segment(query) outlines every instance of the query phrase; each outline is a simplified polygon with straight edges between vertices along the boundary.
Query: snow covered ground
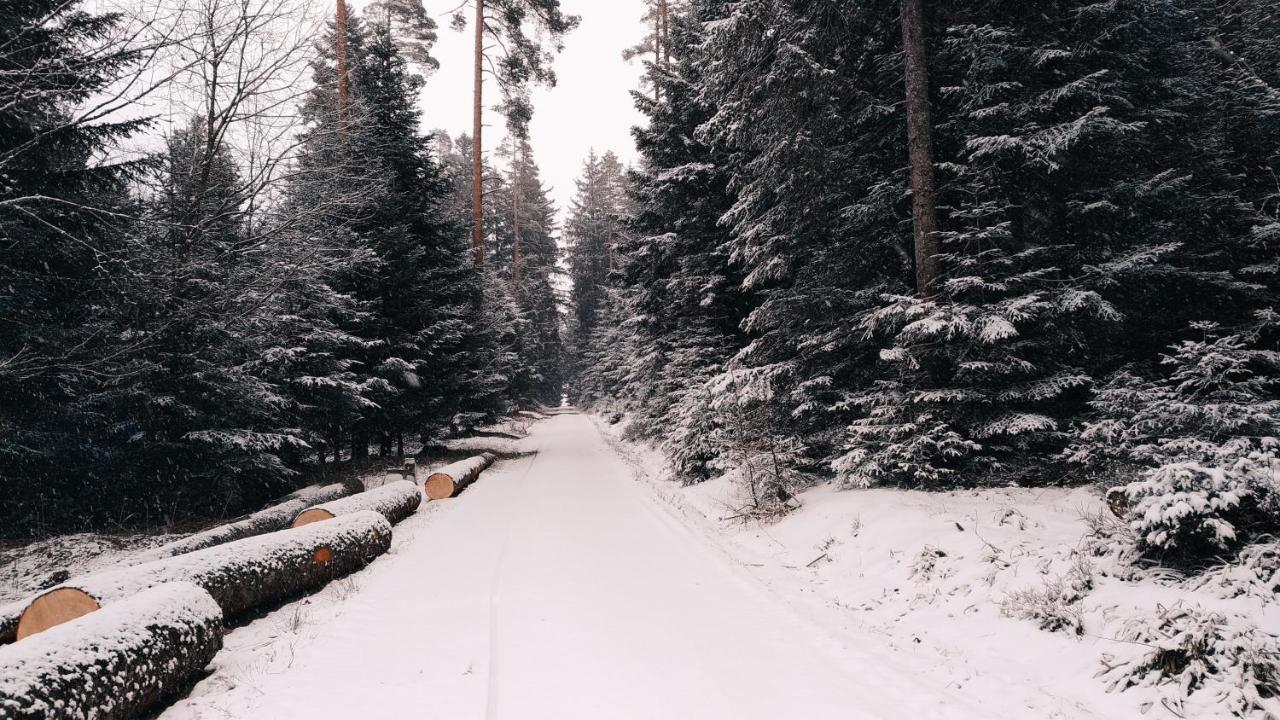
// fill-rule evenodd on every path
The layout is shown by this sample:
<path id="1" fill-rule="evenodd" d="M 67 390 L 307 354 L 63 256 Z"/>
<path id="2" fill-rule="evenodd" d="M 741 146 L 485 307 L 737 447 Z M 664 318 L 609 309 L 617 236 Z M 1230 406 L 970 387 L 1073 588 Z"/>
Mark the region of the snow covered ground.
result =
<path id="1" fill-rule="evenodd" d="M 347 718 L 369 713 L 450 718 L 916 718 L 1019 718 L 1024 699 L 1006 691 L 987 698 L 942 676 L 927 676 L 874 635 L 832 632 L 797 610 L 654 496 L 585 415 L 564 415 L 542 421 L 531 432 L 539 454 L 501 463 L 456 499 L 431 503 L 396 528 L 392 552 L 361 573 L 230 634 L 212 674 L 162 716 L 166 720 L 185 718 Z"/>
<path id="2" fill-rule="evenodd" d="M 1184 701 L 1177 687 L 1136 687 L 1107 693 L 1108 681 L 1123 674 L 1124 666 L 1153 649 L 1121 638 L 1129 622 L 1175 608 L 1192 607 L 1223 615 L 1272 633 L 1280 631 L 1280 600 L 1267 582 L 1204 583 L 1186 579 L 1166 570 L 1143 572 L 1086 547 L 1087 515 L 1109 517 L 1095 488 L 1051 489 L 1004 488 L 946 492 L 920 492 L 886 489 L 841 491 L 827 484 L 801 494 L 801 507 L 775 523 L 739 520 L 745 502 L 731 474 L 689 488 L 667 479 L 662 455 L 657 450 L 617 439 L 620 427 L 599 423 L 617 449 L 672 512 L 720 543 L 728 554 L 783 599 L 836 636 L 865 636 L 867 642 L 951 686 L 1003 704 L 1010 718 L 1229 718 L 1234 688 L 1230 677 Z M 1280 718 L 1280 700 L 1270 699 L 1273 714 L 1251 717 Z M 1040 628 L 1042 622 L 1063 625 L 1052 632 Z"/>
<path id="3" fill-rule="evenodd" d="M 49 538 L 0 551 L 0 605 L 21 599 L 72 577 L 87 574 L 113 566 L 125 558 L 177 539 L 183 535 L 168 535 L 80 533 Z"/>
<path id="4" fill-rule="evenodd" d="M 717 718 L 1073 720 L 1227 716 L 1209 697 L 1187 706 L 1164 704 L 1150 687 L 1109 694 L 1095 678 L 1115 623 L 1132 609 L 1187 598 L 1186 590 L 1166 583 L 1122 581 L 1099 572 L 1079 609 L 1083 633 L 1042 631 L 1034 621 L 1006 617 L 1001 610 L 1011 593 L 1057 581 L 1081 567 L 1081 515 L 1096 504 L 1090 491 L 1016 489 L 939 494 L 815 489 L 802 496 L 803 507 L 778 522 L 763 524 L 721 519 L 738 514 L 731 477 L 687 489 L 665 480 L 659 453 L 615 440 L 587 415 L 559 415 L 537 422 L 521 445 L 538 453 L 500 462 L 455 499 L 430 503 L 395 528 L 392 550 L 367 569 L 230 633 L 207 678 L 160 716 L 165 720 L 405 717 L 542 719 Z M 1229 604 L 1267 623 L 1277 620 L 1273 604 L 1204 593 L 1203 601 Z"/>

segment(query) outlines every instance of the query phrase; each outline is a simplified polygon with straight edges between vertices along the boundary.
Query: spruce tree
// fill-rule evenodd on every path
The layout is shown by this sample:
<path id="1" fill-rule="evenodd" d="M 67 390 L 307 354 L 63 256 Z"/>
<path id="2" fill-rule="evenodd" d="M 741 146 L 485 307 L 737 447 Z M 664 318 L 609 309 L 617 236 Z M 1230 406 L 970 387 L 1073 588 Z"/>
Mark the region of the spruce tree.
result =
<path id="1" fill-rule="evenodd" d="M 125 261 L 134 231 L 130 219 L 138 210 L 125 194 L 128 182 L 142 169 L 137 162 L 117 162 L 116 145 L 147 127 L 147 120 L 116 121 L 80 116 L 75 110 L 132 71 L 141 57 L 131 46 L 116 44 L 123 20 L 116 14 L 93 14 L 80 4 L 49 0 L 21 0 L 5 4 L 4 22 L 0 24 L 0 72 L 6 79 L 0 86 L 0 246 L 0 464 L 4 464 L 0 526 L 9 534 L 32 529 L 37 522 L 50 529 L 84 521 L 77 499 L 100 491 L 107 476 L 99 465 L 107 451 L 100 442 L 113 419 L 99 415 L 82 402 L 107 378 L 124 378 L 135 351 L 146 339 L 124 333 L 119 319 L 135 278 Z"/>

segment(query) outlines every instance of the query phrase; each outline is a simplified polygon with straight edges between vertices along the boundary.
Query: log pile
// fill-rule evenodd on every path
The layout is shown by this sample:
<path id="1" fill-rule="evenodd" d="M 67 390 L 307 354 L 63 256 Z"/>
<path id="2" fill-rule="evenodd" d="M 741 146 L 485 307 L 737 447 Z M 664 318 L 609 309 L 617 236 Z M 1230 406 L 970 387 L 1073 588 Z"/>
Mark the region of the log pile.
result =
<path id="1" fill-rule="evenodd" d="M 389 483 L 381 487 L 309 508 L 298 514 L 293 523 L 293 527 L 301 527 L 312 523 L 333 519 L 340 516 L 367 510 L 378 512 L 392 524 L 399 522 L 417 510 L 422 500 L 422 492 L 415 483 L 406 479 Z"/>
<path id="2" fill-rule="evenodd" d="M 222 645 L 223 614 L 210 594 L 190 583 L 171 583 L 154 587 L 88 616 L 67 623 L 24 642 L 0 648 L 0 717 L 15 720 L 58 718 L 95 718 L 105 720 L 135 717 L 176 693 L 210 663 Z"/>
<path id="3" fill-rule="evenodd" d="M 300 513 L 311 507 L 336 500 L 351 494 L 351 488 L 344 483 L 304 488 L 281 499 L 279 503 L 232 523 L 226 524 L 129 557 L 125 562 L 134 565 L 172 557 L 283 529 L 289 528 Z M 18 623 L 30 600 L 0 606 L 0 644 L 11 642 L 16 638 Z"/>
<path id="4" fill-rule="evenodd" d="M 475 481 L 483 471 L 489 467 L 497 458 L 493 453 L 486 452 L 438 469 L 430 474 L 424 483 L 427 496 L 430 500 L 440 500 L 453 497 Z"/>
<path id="5" fill-rule="evenodd" d="M 137 564 L 180 555 L 290 527 L 299 513 L 311 507 L 338 500 L 351 494 L 351 488 L 341 483 L 324 486 L 314 486 L 303 489 L 281 499 L 279 503 L 252 514 L 241 520 L 220 526 L 159 547 L 129 558 L 129 564 Z"/>
<path id="6" fill-rule="evenodd" d="M 271 606 L 360 569 L 390 548 L 391 527 L 384 516 L 372 511 L 361 511 L 325 522 L 248 538 L 184 555 L 125 568 L 119 568 L 77 578 L 26 603 L 14 632 L 20 640 L 93 610 L 95 606 L 109 607 L 149 588 L 166 583 L 191 582 L 210 594 L 228 619 L 263 606 Z"/>

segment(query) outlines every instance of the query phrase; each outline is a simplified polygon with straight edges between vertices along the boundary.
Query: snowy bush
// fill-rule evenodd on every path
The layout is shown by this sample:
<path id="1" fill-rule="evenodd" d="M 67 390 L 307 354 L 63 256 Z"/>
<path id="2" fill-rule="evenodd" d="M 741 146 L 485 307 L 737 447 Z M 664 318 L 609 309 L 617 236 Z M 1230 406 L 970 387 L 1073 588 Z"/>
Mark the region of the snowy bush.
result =
<path id="1" fill-rule="evenodd" d="M 1201 608 L 1176 605 L 1171 607 L 1158 607 L 1153 615 L 1136 616 L 1127 621 L 1115 639 L 1123 644 L 1117 654 L 1104 655 L 1102 675 L 1111 690 L 1123 690 L 1132 687 L 1153 687 L 1164 689 L 1175 708 L 1185 698 L 1197 692 L 1215 693 L 1237 717 L 1269 717 L 1280 711 L 1280 638 L 1257 628 L 1247 618 L 1208 611 Z"/>
<path id="2" fill-rule="evenodd" d="M 1168 373 L 1146 381 L 1127 371 L 1118 372 L 1097 394 L 1092 404 L 1100 416 L 1083 428 L 1080 441 L 1068 454 L 1069 459 L 1105 472 L 1139 472 L 1142 476 L 1113 495 L 1113 507 L 1130 523 L 1142 554 L 1175 565 L 1197 564 L 1215 556 L 1228 554 L 1280 528 L 1280 401 L 1277 397 L 1280 353 L 1261 347 L 1270 316 L 1263 315 L 1258 326 L 1249 332 L 1224 334 L 1211 322 L 1192 325 L 1204 337 L 1177 344 L 1162 361 Z"/>
<path id="3" fill-rule="evenodd" d="M 1207 591 L 1223 598 L 1252 597 L 1267 603 L 1280 602 L 1280 542 L 1273 541 L 1255 544 L 1245 548 L 1232 561 L 1219 564 L 1202 574 L 1188 579 L 1186 584 L 1189 589 Z"/>
<path id="4" fill-rule="evenodd" d="M 1001 604 L 1001 611 L 1005 616 L 1035 622 L 1041 630 L 1053 632 L 1067 631 L 1077 636 L 1083 635 L 1085 630 L 1082 601 L 1093 587 L 1093 569 L 1083 558 L 1078 558 L 1067 575 L 1044 581 L 1040 587 L 1011 592 Z"/>
<path id="5" fill-rule="evenodd" d="M 847 451 L 832 466 L 845 485 L 868 488 L 886 481 L 926 487 L 944 486 L 955 482 L 962 462 L 982 449 L 980 445 L 965 438 L 933 414 L 918 407 L 916 401 L 905 396 L 897 383 L 879 383 L 873 392 L 859 396 L 853 403 L 862 407 L 865 415 L 850 424 Z"/>
<path id="6" fill-rule="evenodd" d="M 663 446 L 667 451 L 677 475 L 687 482 L 699 482 L 710 478 L 716 461 L 723 449 L 723 429 L 712 407 L 711 389 L 701 383 L 678 394 L 670 413 L 675 421 L 665 434 Z"/>
<path id="7" fill-rule="evenodd" d="M 721 452 L 720 462 L 728 469 L 735 471 L 747 506 L 742 514 L 752 516 L 776 516 L 794 508 L 796 493 L 813 481 L 801 468 L 806 464 L 807 448 L 796 436 L 779 432 L 767 404 L 773 393 L 771 379 L 767 373 L 735 371 L 730 370 L 712 379 L 709 384 L 710 406 L 723 430 L 718 436 Z"/>
<path id="8" fill-rule="evenodd" d="M 1250 481 L 1250 476 L 1221 468 L 1203 466 L 1193 461 L 1167 464 L 1148 472 L 1143 480 L 1129 484 L 1124 490 L 1130 504 L 1130 525 L 1136 532 L 1140 550 L 1150 555 L 1163 557 L 1173 555 L 1183 560 L 1197 560 L 1231 552 L 1242 540 L 1237 528 L 1257 519 L 1259 485 Z"/>

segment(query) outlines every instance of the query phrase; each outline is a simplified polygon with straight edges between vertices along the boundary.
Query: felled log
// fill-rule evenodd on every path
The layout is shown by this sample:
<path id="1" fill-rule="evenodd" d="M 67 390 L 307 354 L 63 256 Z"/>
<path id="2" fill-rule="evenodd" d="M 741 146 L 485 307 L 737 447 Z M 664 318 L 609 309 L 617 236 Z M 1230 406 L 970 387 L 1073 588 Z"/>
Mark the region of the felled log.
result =
<path id="1" fill-rule="evenodd" d="M 228 619 L 259 607 L 275 604 L 326 584 L 331 580 L 360 569 L 390 548 L 391 526 L 383 516 L 373 511 L 361 511 L 326 522 L 257 536 L 184 555 L 125 568 L 119 568 L 77 578 L 28 602 L 18 623 L 18 641 L 92 611 L 93 605 L 107 607 L 151 587 L 170 582 L 191 582 L 209 592 Z"/>
<path id="2" fill-rule="evenodd" d="M 351 494 L 352 487 L 340 483 L 324 486 L 310 486 L 283 497 L 279 503 L 252 514 L 239 521 L 223 525 L 129 557 L 125 561 L 129 566 L 172 557 L 291 527 L 298 514 L 313 506 L 333 501 Z M 30 598 L 0 607 L 0 644 L 11 642 L 16 638 L 19 621 L 30 602 Z"/>
<path id="3" fill-rule="evenodd" d="M 297 516 L 308 508 L 337 500 L 351 494 L 351 488 L 343 484 L 333 484 L 326 486 L 314 486 L 302 489 L 281 499 L 279 503 L 252 514 L 239 521 L 219 526 L 128 558 L 129 565 L 180 555 L 290 527 Z"/>
<path id="4" fill-rule="evenodd" d="M 420 506 L 422 499 L 422 492 L 415 483 L 407 480 L 401 480 L 389 483 L 381 487 L 310 508 L 298 514 L 292 524 L 295 528 L 345 515 L 367 510 L 378 512 L 392 524 L 399 522 L 413 513 Z"/>
<path id="5" fill-rule="evenodd" d="M 425 490 L 429 500 L 438 500 L 450 498 L 463 490 L 477 479 L 482 471 L 488 468 L 497 458 L 493 453 L 486 452 L 454 463 L 433 472 L 425 481 Z"/>
<path id="6" fill-rule="evenodd" d="M 21 642 L 0 648 L 0 717 L 8 719 L 91 718 L 106 720 L 136 717 L 161 701 L 175 694 L 212 661 L 222 645 L 223 613 L 209 593 L 190 583 L 167 583 L 147 590 L 130 598 Z"/>

